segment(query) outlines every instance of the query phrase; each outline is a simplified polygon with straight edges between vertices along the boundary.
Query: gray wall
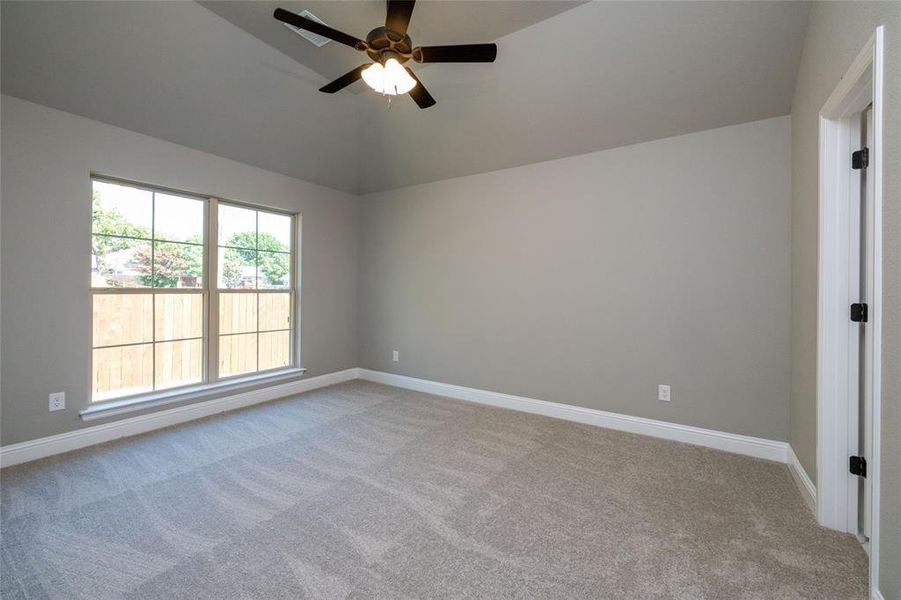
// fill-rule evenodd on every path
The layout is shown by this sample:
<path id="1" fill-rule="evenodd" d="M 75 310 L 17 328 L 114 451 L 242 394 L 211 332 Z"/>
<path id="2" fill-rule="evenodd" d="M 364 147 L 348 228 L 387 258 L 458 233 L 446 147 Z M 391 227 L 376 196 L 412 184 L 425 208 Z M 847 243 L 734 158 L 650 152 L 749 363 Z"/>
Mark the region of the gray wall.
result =
<path id="1" fill-rule="evenodd" d="M 93 171 L 123 178 L 303 212 L 302 253 L 303 286 L 301 322 L 303 362 L 312 376 L 356 366 L 357 224 L 359 201 L 357 197 L 3 95 L 2 100 L 2 254 L 3 260 L 2 311 L 2 372 L 0 389 L 3 445 L 73 430 L 84 426 L 77 413 L 89 403 L 90 345 L 89 293 L 91 195 L 89 173 Z M 56 391 L 67 392 L 67 410 L 49 414 L 47 394 Z"/>
<path id="2" fill-rule="evenodd" d="M 825 2 L 813 4 L 793 102 L 792 287 L 792 386 L 790 420 L 790 442 L 810 477 L 816 476 L 816 333 L 818 182 L 818 112 L 846 70 L 878 25 L 885 25 L 885 90 L 883 181 L 884 222 L 883 234 L 884 250 L 882 421 L 881 559 L 880 588 L 885 598 L 901 598 L 901 571 L 898 566 L 901 555 L 901 412 L 901 4 L 894 2 L 860 2 L 838 3 Z"/>
<path id="3" fill-rule="evenodd" d="M 790 120 L 787 116 L 564 159 L 364 196 L 361 221 L 360 366 L 450 383 L 779 440 L 787 440 L 789 384 L 790 320 Z M 657 383 L 672 384 L 672 403 L 657 401 Z M 400 351 L 400 363 L 391 362 L 392 348 Z"/>

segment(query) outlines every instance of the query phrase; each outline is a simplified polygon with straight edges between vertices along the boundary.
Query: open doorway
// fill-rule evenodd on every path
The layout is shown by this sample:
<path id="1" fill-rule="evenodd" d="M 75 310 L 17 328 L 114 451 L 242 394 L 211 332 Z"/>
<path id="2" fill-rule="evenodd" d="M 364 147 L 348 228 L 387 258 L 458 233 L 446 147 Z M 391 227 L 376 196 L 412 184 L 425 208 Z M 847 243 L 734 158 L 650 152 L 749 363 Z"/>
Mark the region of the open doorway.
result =
<path id="1" fill-rule="evenodd" d="M 879 27 L 858 56 L 820 111 L 820 157 L 817 406 L 817 519 L 822 525 L 857 535 L 870 554 L 870 584 L 878 580 L 879 450 L 882 291 L 881 264 L 882 55 L 883 33 Z"/>

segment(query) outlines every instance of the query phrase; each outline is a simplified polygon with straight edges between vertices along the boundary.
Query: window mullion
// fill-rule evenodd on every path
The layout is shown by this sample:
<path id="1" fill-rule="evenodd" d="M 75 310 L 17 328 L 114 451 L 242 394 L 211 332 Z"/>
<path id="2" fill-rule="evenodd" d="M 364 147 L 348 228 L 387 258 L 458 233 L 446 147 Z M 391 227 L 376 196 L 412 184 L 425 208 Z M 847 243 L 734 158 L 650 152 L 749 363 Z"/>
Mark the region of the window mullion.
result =
<path id="1" fill-rule="evenodd" d="M 150 282 L 151 292 L 151 307 L 152 312 L 151 323 L 151 336 L 152 340 L 151 351 L 151 385 L 153 390 L 156 390 L 157 381 L 156 364 L 156 353 L 157 349 L 156 340 L 156 265 L 155 261 L 156 255 L 155 229 L 156 209 L 156 192 L 151 193 L 151 278 Z"/>
<path id="2" fill-rule="evenodd" d="M 207 317 L 205 321 L 207 332 L 207 373 L 209 382 L 215 382 L 219 380 L 219 317 L 218 262 L 218 200 L 210 197 L 207 208 L 208 231 L 206 253 L 206 277 L 204 278 L 208 301 L 207 306 Z"/>
<path id="3" fill-rule="evenodd" d="M 260 287 L 260 259 L 259 236 L 259 211 L 256 211 L 255 216 L 255 272 L 254 287 L 256 292 L 255 296 L 256 308 L 256 315 L 255 334 L 256 342 L 255 347 L 256 353 L 255 370 L 259 372 L 260 364 L 260 348 L 261 340 L 259 331 L 260 297 L 259 291 Z"/>

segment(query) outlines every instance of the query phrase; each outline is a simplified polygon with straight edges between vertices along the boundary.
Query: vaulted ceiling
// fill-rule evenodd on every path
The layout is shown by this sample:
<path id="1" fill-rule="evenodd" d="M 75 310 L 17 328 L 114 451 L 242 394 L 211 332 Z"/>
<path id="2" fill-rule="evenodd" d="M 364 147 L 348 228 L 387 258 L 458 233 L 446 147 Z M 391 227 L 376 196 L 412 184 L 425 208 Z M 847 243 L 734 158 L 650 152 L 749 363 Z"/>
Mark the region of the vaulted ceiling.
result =
<path id="1" fill-rule="evenodd" d="M 322 49 L 304 41 L 286 27 L 279 27 L 273 17 L 274 10 L 278 7 L 300 14 L 306 9 L 331 26 L 362 39 L 374 28 L 385 24 L 386 4 L 384 0 L 317 0 L 313 1 L 291 0 L 287 1 L 271 0 L 237 1 L 200 0 L 203 6 L 320 74 L 327 80 L 331 80 L 367 61 L 365 55 L 351 51 L 346 47 L 329 42 L 330 46 Z M 436 45 L 489 42 L 582 4 L 586 1 L 548 0 L 510 1 L 488 0 L 426 0 L 417 4 L 407 32 L 417 45 Z M 364 86 L 357 86 L 356 91 L 363 91 Z"/>
<path id="2" fill-rule="evenodd" d="M 692 2 L 420 1 L 414 11 L 409 35 L 419 44 L 497 42 L 499 56 L 494 64 L 444 64 L 412 66 L 439 104 L 421 111 L 406 96 L 388 103 L 359 82 L 337 95 L 320 94 L 316 88 L 361 63 L 365 56 L 335 42 L 318 49 L 270 17 L 275 5 L 297 12 L 307 9 L 334 27 L 362 37 L 384 18 L 384 2 L 291 2 L 5 2 L 1 3 L 2 92 L 323 185 L 354 192 L 369 192 L 530 163 L 789 113 L 808 9 L 806 2 Z"/>

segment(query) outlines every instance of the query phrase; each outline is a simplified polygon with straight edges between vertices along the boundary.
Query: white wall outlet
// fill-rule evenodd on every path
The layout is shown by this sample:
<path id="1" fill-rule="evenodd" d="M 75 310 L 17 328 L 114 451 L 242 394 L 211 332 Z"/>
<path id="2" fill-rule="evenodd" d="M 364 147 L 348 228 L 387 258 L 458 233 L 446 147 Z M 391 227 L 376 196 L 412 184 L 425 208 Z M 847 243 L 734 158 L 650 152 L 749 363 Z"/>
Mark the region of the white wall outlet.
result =
<path id="1" fill-rule="evenodd" d="M 394 362 L 398 362 L 399 360 L 399 351 L 395 350 L 393 350 L 392 353 L 392 361 Z"/>
<path id="2" fill-rule="evenodd" d="M 670 385 L 659 384 L 658 387 L 658 400 L 668 402 L 671 400 L 671 394 Z"/>
<path id="3" fill-rule="evenodd" d="M 65 392 L 58 392 L 56 393 L 51 393 L 49 396 L 49 412 L 57 411 L 65 409 Z"/>

